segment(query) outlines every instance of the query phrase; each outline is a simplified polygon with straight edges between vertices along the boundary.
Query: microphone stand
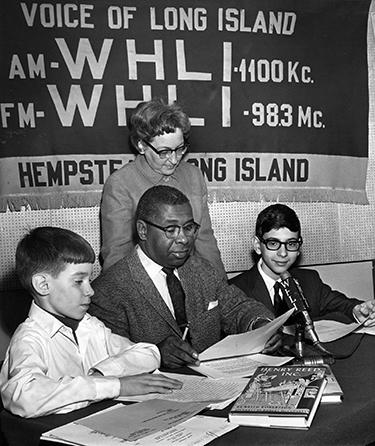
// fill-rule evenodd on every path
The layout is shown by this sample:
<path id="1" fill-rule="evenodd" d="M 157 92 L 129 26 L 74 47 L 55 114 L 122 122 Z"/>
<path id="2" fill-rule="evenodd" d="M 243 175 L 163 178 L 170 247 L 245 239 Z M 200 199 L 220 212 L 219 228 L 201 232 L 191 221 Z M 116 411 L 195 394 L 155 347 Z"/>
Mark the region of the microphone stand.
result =
<path id="1" fill-rule="evenodd" d="M 297 358 L 303 358 L 304 356 L 305 349 L 304 340 L 304 328 L 302 324 L 297 322 L 295 325 L 295 346 L 296 354 Z"/>
<path id="2" fill-rule="evenodd" d="M 321 355 L 314 355 L 306 356 L 306 337 L 310 338 L 310 334 L 308 330 L 306 332 L 306 323 L 296 322 L 295 324 L 295 328 L 294 349 L 291 349 L 296 357 L 293 363 L 300 365 L 310 365 L 308 366 L 328 364 L 330 365 L 335 363 L 335 359 L 332 353 L 325 349 L 321 344 L 318 338 L 314 338 L 313 343 L 313 347 L 317 348 L 320 351 Z"/>
<path id="3" fill-rule="evenodd" d="M 306 348 L 306 332 L 305 323 L 300 321 L 295 323 L 295 328 L 294 345 L 284 345 L 283 349 L 283 353 L 289 355 L 296 356 L 292 364 L 304 366 L 327 365 L 325 364 L 331 365 L 335 363 L 335 355 L 330 352 L 323 347 L 319 342 L 312 345 L 315 347 L 322 353 L 317 355 L 313 353 L 309 354 Z"/>
<path id="4" fill-rule="evenodd" d="M 294 343 L 295 354 L 299 363 L 306 364 L 320 364 L 318 363 L 332 364 L 335 362 L 334 355 L 323 347 L 315 330 L 313 322 L 310 316 L 310 308 L 301 288 L 298 281 L 297 282 L 288 271 L 280 275 L 282 279 L 281 285 L 282 285 L 289 304 L 288 306 L 295 309 L 294 315 L 295 319 L 295 345 Z M 313 346 L 323 354 L 320 356 L 305 357 L 305 340 L 307 339 L 312 342 Z"/>

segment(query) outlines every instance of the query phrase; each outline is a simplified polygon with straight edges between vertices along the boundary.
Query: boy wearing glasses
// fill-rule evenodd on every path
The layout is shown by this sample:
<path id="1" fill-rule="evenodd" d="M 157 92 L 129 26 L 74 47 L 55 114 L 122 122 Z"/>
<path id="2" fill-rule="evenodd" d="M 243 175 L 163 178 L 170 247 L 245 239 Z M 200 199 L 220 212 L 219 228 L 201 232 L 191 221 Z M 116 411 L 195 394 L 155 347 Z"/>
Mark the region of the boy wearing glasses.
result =
<path id="1" fill-rule="evenodd" d="M 226 279 L 206 260 L 199 256 L 193 255 L 194 245 L 200 228 L 194 219 L 191 205 L 186 195 L 176 188 L 160 185 L 148 189 L 142 196 L 138 204 L 136 216 L 136 224 L 139 241 L 131 253 L 103 272 L 91 283 L 95 292 L 90 308 L 90 313 L 98 317 L 116 333 L 127 337 L 134 342 L 152 342 L 160 348 L 163 367 L 176 368 L 186 364 L 197 364 L 198 354 L 221 339 L 223 334 L 234 334 L 248 331 L 267 323 L 273 318 L 272 312 L 234 286 L 229 286 Z M 263 353 L 270 353 L 277 349 L 281 337 L 278 333 L 267 342 Z"/>
<path id="2" fill-rule="evenodd" d="M 281 274 L 289 270 L 299 282 L 310 307 L 312 319 L 332 319 L 347 323 L 364 321 L 368 317 L 365 325 L 375 325 L 375 301 L 371 300 L 364 302 L 353 298 L 349 298 L 342 293 L 331 289 L 327 284 L 323 283 L 316 271 L 302 268 L 292 268 L 299 255 L 302 242 L 300 222 L 294 210 L 283 204 L 274 204 L 266 208 L 259 213 L 256 223 L 256 231 L 253 241 L 254 250 L 260 257 L 259 262 L 249 270 L 231 279 L 229 283 L 235 285 L 244 291 L 248 296 L 261 302 L 277 316 L 286 311 L 286 304 L 283 300 L 282 292 L 278 286 Z"/>

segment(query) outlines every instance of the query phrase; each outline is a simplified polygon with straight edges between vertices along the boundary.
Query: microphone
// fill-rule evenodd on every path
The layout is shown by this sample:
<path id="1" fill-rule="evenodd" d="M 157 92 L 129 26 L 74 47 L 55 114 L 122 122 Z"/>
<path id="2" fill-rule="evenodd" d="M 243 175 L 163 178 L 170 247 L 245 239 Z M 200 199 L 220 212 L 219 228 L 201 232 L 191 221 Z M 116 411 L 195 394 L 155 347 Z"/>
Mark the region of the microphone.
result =
<path id="1" fill-rule="evenodd" d="M 297 279 L 292 276 L 289 271 L 287 271 L 281 274 L 282 281 L 280 283 L 284 290 L 288 301 L 287 303 L 289 308 L 294 308 L 296 317 L 300 319 L 301 323 L 304 327 L 305 331 L 305 337 L 311 340 L 313 344 L 323 348 L 320 344 L 319 339 L 315 331 L 314 325 L 309 313 L 310 313 L 310 307 L 304 295 L 301 287 Z"/>
<path id="2" fill-rule="evenodd" d="M 321 343 L 315 330 L 313 322 L 310 316 L 310 307 L 305 297 L 302 289 L 297 279 L 293 277 L 289 271 L 287 271 L 281 274 L 282 281 L 280 283 L 284 291 L 287 298 L 287 307 L 296 309 L 294 313 L 298 321 L 296 324 L 296 330 L 297 334 L 296 347 L 299 357 L 300 363 L 305 364 L 313 363 L 315 361 L 322 361 L 326 364 L 333 364 L 336 358 L 348 358 L 353 353 L 347 354 L 341 354 L 333 353 L 326 349 Z M 303 343 L 300 328 L 304 327 L 304 336 L 310 340 L 316 348 L 322 352 L 324 356 L 312 359 L 310 358 L 303 359 Z"/>
<path id="3" fill-rule="evenodd" d="M 314 356 L 299 358 L 293 360 L 293 364 L 297 365 L 312 366 L 320 365 L 324 365 L 326 364 L 331 365 L 335 363 L 335 360 L 333 356 L 329 356 L 325 355 L 326 356 L 319 355 L 321 356 Z"/>

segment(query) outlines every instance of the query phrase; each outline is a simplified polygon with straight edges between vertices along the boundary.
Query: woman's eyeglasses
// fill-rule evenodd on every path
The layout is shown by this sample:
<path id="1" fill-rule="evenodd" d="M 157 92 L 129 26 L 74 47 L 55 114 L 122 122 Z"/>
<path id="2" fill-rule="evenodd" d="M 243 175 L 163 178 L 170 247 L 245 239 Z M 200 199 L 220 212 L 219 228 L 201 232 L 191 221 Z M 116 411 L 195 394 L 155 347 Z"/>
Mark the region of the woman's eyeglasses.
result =
<path id="1" fill-rule="evenodd" d="M 182 157 L 186 152 L 190 146 L 190 144 L 186 141 L 180 146 L 175 149 L 167 149 L 157 150 L 152 144 L 145 140 L 142 140 L 145 144 L 157 154 L 160 158 L 161 159 L 167 159 L 171 157 L 172 157 L 173 153 L 175 153 L 177 157 Z"/>

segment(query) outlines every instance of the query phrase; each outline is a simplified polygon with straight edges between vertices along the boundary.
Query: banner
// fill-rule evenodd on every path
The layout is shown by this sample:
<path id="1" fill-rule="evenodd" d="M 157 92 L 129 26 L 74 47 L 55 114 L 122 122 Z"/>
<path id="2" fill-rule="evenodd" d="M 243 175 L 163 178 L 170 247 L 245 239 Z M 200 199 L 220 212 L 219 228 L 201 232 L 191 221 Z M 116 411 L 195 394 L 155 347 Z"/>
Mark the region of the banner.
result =
<path id="1" fill-rule="evenodd" d="M 201 169 L 207 181 L 210 200 L 223 201 L 322 201 L 367 204 L 365 189 L 368 157 L 368 101 L 367 28 L 370 0 L 257 0 L 153 1 L 149 0 L 120 2 L 105 0 L 81 3 L 64 3 L 11 0 L 0 4 L 0 37 L 1 41 L 0 94 L 1 133 L 0 138 L 0 211 L 17 210 L 26 204 L 34 209 L 99 205 L 103 185 L 108 175 L 134 158 L 135 154 L 128 141 L 128 119 L 137 104 L 154 96 L 164 96 L 170 101 L 177 100 L 183 104 L 191 120 L 190 149 L 185 159 Z"/>

